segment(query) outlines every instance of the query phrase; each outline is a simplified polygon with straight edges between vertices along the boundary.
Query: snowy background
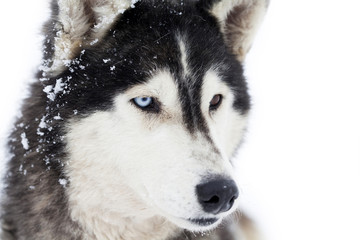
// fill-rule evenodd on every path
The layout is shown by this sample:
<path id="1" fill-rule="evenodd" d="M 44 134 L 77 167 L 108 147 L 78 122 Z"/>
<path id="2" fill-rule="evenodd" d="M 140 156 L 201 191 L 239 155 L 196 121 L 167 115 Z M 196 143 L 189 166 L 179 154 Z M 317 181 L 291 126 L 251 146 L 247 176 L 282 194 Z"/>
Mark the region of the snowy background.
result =
<path id="1" fill-rule="evenodd" d="M 336 1 L 332 0 L 272 0 L 268 14 L 252 50 L 247 59 L 246 71 L 253 98 L 253 110 L 246 141 L 238 156 L 243 195 L 243 204 L 247 210 L 257 221 L 267 240 L 336 240 L 340 239 L 353 240 L 360 240 L 360 13 L 360 2 L 355 0 Z M 33 80 L 30 76 L 35 72 L 40 61 L 41 25 L 48 16 L 47 0 L 27 1 L 3 1 L 0 11 L 0 62 L 1 76 L 0 99 L 0 133 L 2 144 L 11 122 L 18 111 L 21 100 L 27 91 L 26 83 Z M 0 173 L 4 168 L 4 150 L 0 156 Z"/>

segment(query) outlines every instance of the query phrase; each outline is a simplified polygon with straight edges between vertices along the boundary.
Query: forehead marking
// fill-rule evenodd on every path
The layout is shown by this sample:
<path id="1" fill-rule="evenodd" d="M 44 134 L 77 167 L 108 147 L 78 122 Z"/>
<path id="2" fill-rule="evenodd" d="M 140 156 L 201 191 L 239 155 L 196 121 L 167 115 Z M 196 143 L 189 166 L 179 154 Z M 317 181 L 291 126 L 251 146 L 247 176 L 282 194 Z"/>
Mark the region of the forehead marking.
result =
<path id="1" fill-rule="evenodd" d="M 188 59 L 187 52 L 185 44 L 183 40 L 179 38 L 178 43 L 179 43 L 181 58 L 181 63 L 183 70 L 183 77 L 184 77 L 188 76 L 190 72 L 189 71 L 189 67 L 187 61 Z"/>

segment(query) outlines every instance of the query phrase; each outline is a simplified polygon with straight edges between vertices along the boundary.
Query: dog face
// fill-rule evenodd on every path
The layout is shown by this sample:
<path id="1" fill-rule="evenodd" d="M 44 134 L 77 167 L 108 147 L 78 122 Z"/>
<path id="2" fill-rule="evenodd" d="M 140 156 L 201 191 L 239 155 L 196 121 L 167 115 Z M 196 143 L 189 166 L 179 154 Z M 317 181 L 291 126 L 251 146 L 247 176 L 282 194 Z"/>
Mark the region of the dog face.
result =
<path id="1" fill-rule="evenodd" d="M 174 78 L 168 70 L 157 71 L 147 83 L 136 85 L 123 93 L 116 96 L 114 100 L 114 108 L 110 111 L 94 113 L 80 121 L 69 124 L 68 143 L 71 154 L 69 168 L 70 176 L 80 175 L 77 181 L 84 183 L 88 181 L 82 179 L 83 175 L 89 177 L 96 176 L 97 180 L 92 187 L 96 186 L 100 189 L 115 192 L 111 194 L 103 194 L 109 198 L 113 198 L 115 204 L 120 204 L 115 199 L 123 199 L 123 191 L 116 192 L 117 184 L 121 185 L 126 184 L 144 202 L 136 208 L 142 208 L 146 205 L 178 225 L 189 229 L 200 230 L 213 224 L 229 213 L 236 207 L 237 185 L 225 182 L 233 179 L 233 171 L 230 162 L 230 158 L 241 139 L 247 116 L 234 109 L 235 96 L 229 87 L 223 83 L 219 76 L 214 70 L 210 70 L 204 75 L 200 89 L 190 95 L 182 95 Z M 224 182 L 224 186 L 208 190 L 205 196 L 200 196 L 196 187 L 215 181 Z M 104 175 L 113 176 L 111 183 L 99 176 L 99 168 Z M 231 194 L 208 204 L 204 202 L 227 194 Z M 230 187 L 231 193 L 221 193 L 222 187 Z M 85 199 L 98 198 L 94 196 Z M 212 209 L 207 211 L 207 206 Z M 222 203 L 226 201 L 233 203 Z"/>
<path id="2" fill-rule="evenodd" d="M 115 3 L 101 5 L 92 1 L 76 2 L 60 0 L 58 21 L 53 26 L 61 25 L 52 42 L 51 60 L 46 68 L 50 87 L 45 87 L 49 100 L 63 107 L 58 116 L 65 116 L 72 112 L 77 114 L 68 116 L 64 127 L 67 158 L 65 165 L 66 177 L 70 180 L 67 189 L 73 218 L 84 225 L 88 225 L 86 216 L 99 212 L 104 222 L 116 223 L 118 216 L 126 217 L 149 218 L 153 216 L 160 216 L 180 227 L 196 231 L 208 230 L 214 227 L 237 207 L 238 189 L 235 181 L 231 158 L 242 139 L 250 103 L 241 63 L 249 47 L 258 21 L 267 6 L 265 1 L 207 1 L 159 4 L 149 1 L 142 1 L 132 6 L 132 2 L 119 6 Z M 76 13 L 71 8 L 75 5 L 81 10 Z M 110 19 L 104 20 L 104 11 Z M 92 18 L 98 22 L 88 24 Z"/>

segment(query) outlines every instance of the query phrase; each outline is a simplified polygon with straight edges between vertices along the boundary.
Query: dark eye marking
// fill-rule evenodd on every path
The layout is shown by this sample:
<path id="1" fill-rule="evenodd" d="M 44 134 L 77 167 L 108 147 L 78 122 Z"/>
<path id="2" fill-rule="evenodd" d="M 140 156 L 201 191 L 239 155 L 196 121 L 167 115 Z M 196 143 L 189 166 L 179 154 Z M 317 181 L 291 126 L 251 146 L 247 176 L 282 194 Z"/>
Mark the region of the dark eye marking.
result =
<path id="1" fill-rule="evenodd" d="M 214 95 L 209 104 L 209 111 L 214 111 L 218 109 L 222 102 L 223 96 L 221 94 L 217 94 L 215 95 Z"/>

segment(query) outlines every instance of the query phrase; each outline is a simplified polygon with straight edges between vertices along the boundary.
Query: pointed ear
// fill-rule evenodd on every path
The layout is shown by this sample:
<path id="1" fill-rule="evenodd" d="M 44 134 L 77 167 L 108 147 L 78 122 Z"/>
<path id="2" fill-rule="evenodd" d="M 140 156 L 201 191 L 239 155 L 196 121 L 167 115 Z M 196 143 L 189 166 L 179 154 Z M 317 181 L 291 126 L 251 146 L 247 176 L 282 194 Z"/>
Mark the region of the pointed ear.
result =
<path id="1" fill-rule="evenodd" d="M 251 46 L 256 33 L 265 15 L 270 0 L 212 0 L 208 6 L 208 10 L 212 15 L 216 17 L 219 23 L 227 44 L 231 51 L 238 57 L 239 61 L 243 62 Z"/>
<path id="2" fill-rule="evenodd" d="M 51 75 L 55 75 L 61 72 L 74 58 L 78 56 L 82 48 L 95 44 L 101 40 L 114 22 L 117 16 L 123 13 L 127 9 L 133 6 L 138 0 L 52 0 L 52 15 L 51 19 L 45 26 L 46 37 L 45 44 L 45 65 L 44 70 Z"/>

